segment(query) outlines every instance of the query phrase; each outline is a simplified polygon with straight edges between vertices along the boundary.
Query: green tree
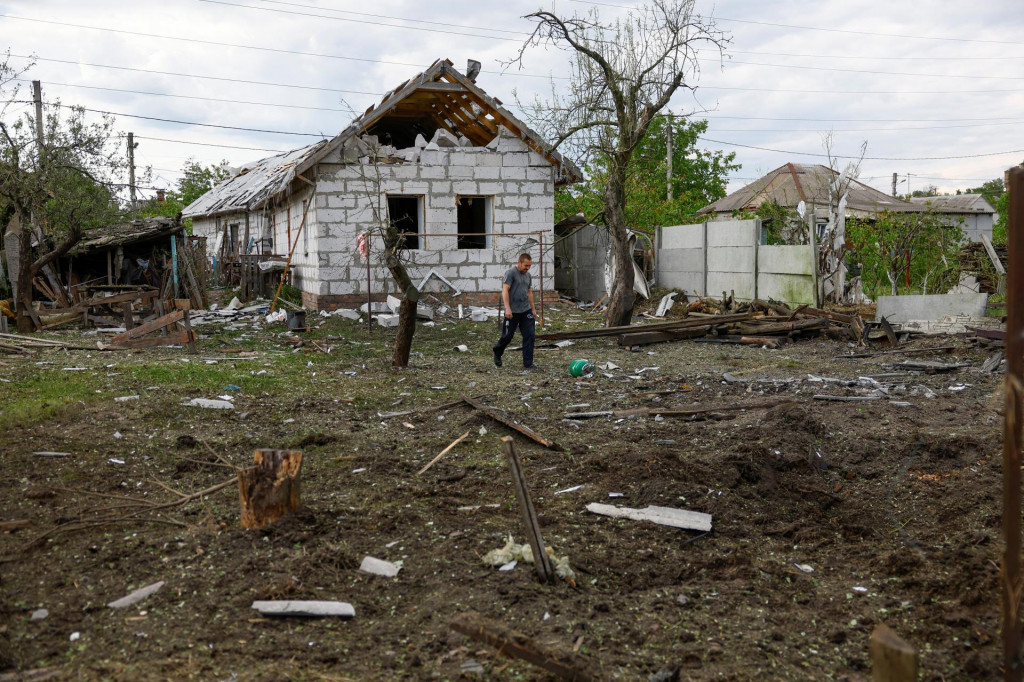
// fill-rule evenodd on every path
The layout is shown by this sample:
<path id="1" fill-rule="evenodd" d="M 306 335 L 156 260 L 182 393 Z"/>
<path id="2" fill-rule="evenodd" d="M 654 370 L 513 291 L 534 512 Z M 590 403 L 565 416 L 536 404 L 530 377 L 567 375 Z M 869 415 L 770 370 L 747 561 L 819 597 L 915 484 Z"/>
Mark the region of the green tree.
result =
<path id="1" fill-rule="evenodd" d="M 638 150 L 658 114 L 668 106 L 676 92 L 693 88 L 700 71 L 696 51 L 722 50 L 728 39 L 717 29 L 713 19 L 694 13 L 695 0 L 652 0 L 634 8 L 614 21 L 602 20 L 596 9 L 585 15 L 563 16 L 542 9 L 527 16 L 537 22 L 517 61 L 521 62 L 527 46 L 542 44 L 565 50 L 571 55 L 567 83 L 547 102 L 538 102 L 531 115 L 532 122 L 554 146 L 577 158 L 585 167 L 590 161 L 603 158 L 606 170 L 601 187 L 604 219 L 612 241 L 611 255 L 615 274 L 608 300 L 606 324 L 610 326 L 629 324 L 634 306 L 633 265 L 627 218 L 628 201 L 627 184 Z"/>
<path id="2" fill-rule="evenodd" d="M 875 297 L 888 286 L 890 295 L 915 291 L 922 293 L 940 290 L 956 284 L 960 280 L 956 255 L 965 236 L 958 225 L 949 226 L 941 214 L 931 211 L 916 213 L 901 213 L 887 211 L 872 218 L 849 218 L 846 225 L 846 236 L 862 266 L 862 278 L 867 292 Z"/>
<path id="3" fill-rule="evenodd" d="M 63 106 L 59 101 L 47 103 L 42 121 L 36 121 L 34 112 L 16 116 L 8 115 L 8 105 L 19 98 L 18 80 L 24 71 L 14 71 L 4 60 L 0 65 L 0 181 L 0 228 L 15 231 L 19 238 L 19 266 L 16 283 L 19 330 L 30 331 L 33 325 L 26 314 L 31 305 L 33 280 L 38 274 L 65 254 L 81 239 L 84 230 L 116 222 L 125 216 L 117 192 L 124 186 L 117 181 L 124 176 L 127 166 L 122 144 L 111 117 L 106 116 L 97 122 L 87 123 L 83 108 Z M 42 146 L 37 143 L 37 122 L 42 130 Z"/>
<path id="4" fill-rule="evenodd" d="M 232 176 L 227 169 L 228 161 L 223 161 L 219 164 L 204 166 L 193 159 L 188 159 L 182 167 L 182 177 L 178 179 L 176 189 L 167 190 L 164 202 L 151 201 L 141 208 L 140 214 L 146 216 L 159 216 L 174 217 L 190 204 L 224 180 Z"/>
<path id="5" fill-rule="evenodd" d="M 705 120 L 692 120 L 675 116 L 657 116 L 652 121 L 647 134 L 639 143 L 626 179 L 626 223 L 630 228 L 651 233 L 656 225 L 672 225 L 693 222 L 695 213 L 701 208 L 725 196 L 728 173 L 741 167 L 734 163 L 735 154 L 697 148 L 698 136 L 706 132 L 709 123 Z M 609 158 L 601 154 L 586 167 L 587 181 L 561 190 L 556 197 L 556 221 L 580 213 L 591 219 L 603 211 L 603 190 L 609 174 Z M 672 133 L 672 199 L 668 198 L 668 132 Z"/>

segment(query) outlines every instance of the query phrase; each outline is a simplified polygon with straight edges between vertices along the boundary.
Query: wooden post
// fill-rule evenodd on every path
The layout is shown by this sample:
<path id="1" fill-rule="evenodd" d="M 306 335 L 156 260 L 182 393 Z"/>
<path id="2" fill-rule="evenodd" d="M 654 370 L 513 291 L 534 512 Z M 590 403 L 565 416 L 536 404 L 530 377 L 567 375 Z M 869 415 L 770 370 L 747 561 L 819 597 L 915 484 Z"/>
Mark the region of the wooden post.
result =
<path id="1" fill-rule="evenodd" d="M 513 438 L 505 435 L 502 439 L 504 450 L 508 458 L 513 479 L 523 516 L 524 524 L 533 555 L 537 572 L 542 582 L 554 582 L 556 577 L 553 565 L 546 551 L 535 510 L 533 506 L 522 470 L 521 463 L 515 450 Z"/>
<path id="2" fill-rule="evenodd" d="M 915 682 L 917 678 L 918 664 L 917 655 L 914 649 L 897 635 L 893 630 L 884 624 L 880 624 L 873 630 L 870 640 L 870 650 L 872 661 L 872 682 Z"/>
<path id="3" fill-rule="evenodd" d="M 1024 270 L 1024 167 L 1018 166 L 1006 172 L 1006 184 L 1009 195 L 1008 207 L 1008 278 L 1006 290 L 1008 319 L 1006 325 L 1006 358 L 1008 366 L 1005 381 L 1004 440 L 1003 449 L 1003 503 L 1002 516 L 1004 549 L 1000 574 L 1004 655 L 1004 672 L 1006 681 L 1021 682 L 1024 671 L 1021 659 L 1022 630 L 1021 623 L 1021 547 L 1021 469 L 1024 440 L 1024 354 Z"/>
<path id="4" fill-rule="evenodd" d="M 132 309 L 132 302 L 127 301 L 122 304 L 123 316 L 126 331 L 131 330 L 134 326 L 134 319 Z"/>
<path id="5" fill-rule="evenodd" d="M 190 313 L 188 309 L 183 311 L 183 325 L 185 329 L 187 337 L 186 348 L 190 354 L 195 354 L 198 352 L 195 340 L 196 338 L 193 332 L 190 320 Z"/>
<path id="6" fill-rule="evenodd" d="M 241 506 L 241 527 L 253 529 L 260 528 L 282 516 L 298 509 L 300 505 L 300 472 L 302 460 L 302 452 L 267 449 L 257 449 L 254 456 L 255 466 L 238 471 L 238 478 Z"/>

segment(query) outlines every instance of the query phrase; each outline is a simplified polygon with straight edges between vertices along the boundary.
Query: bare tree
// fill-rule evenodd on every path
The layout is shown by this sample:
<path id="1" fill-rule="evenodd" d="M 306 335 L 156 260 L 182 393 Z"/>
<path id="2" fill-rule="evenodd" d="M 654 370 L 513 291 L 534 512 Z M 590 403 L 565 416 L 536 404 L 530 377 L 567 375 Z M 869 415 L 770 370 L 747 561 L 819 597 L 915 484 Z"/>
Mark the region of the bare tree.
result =
<path id="1" fill-rule="evenodd" d="M 834 133 L 830 131 L 822 136 L 822 144 L 827 156 L 829 167 L 832 171 L 829 178 L 827 187 L 821 189 L 823 194 L 827 197 L 829 221 L 821 240 L 819 254 L 819 268 L 824 286 L 825 299 L 839 303 L 844 302 L 845 279 L 847 270 L 845 260 L 848 251 L 846 243 L 846 209 L 850 188 L 859 175 L 860 167 L 867 150 L 867 141 L 862 141 L 858 157 L 846 164 L 842 171 L 838 170 L 839 158 L 833 154 Z"/>
<path id="2" fill-rule="evenodd" d="M 608 172 L 603 195 L 605 221 L 611 235 L 615 274 L 606 317 L 609 327 L 630 323 L 635 297 L 633 289 L 633 263 L 624 211 L 626 203 L 626 180 L 638 143 L 644 138 L 655 115 L 667 107 L 679 89 L 694 91 L 698 75 L 697 48 L 706 47 L 720 56 L 729 39 L 717 29 L 713 18 L 693 13 L 694 0 L 654 0 L 630 11 L 624 18 L 603 22 L 596 9 L 583 16 L 563 17 L 549 11 L 539 11 L 526 16 L 538 22 L 532 34 L 521 49 L 515 63 L 522 64 L 527 48 L 548 44 L 571 52 L 569 83 L 561 95 L 554 87 L 550 101 L 533 103 L 531 122 L 552 145 L 583 163 L 598 155 L 607 159 Z"/>

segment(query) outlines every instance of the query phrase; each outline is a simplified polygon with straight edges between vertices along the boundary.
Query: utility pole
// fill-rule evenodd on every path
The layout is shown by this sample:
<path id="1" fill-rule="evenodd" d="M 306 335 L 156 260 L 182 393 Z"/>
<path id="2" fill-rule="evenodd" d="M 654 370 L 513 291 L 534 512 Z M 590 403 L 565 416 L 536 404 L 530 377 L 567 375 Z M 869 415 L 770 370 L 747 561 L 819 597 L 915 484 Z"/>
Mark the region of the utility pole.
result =
<path id="1" fill-rule="evenodd" d="M 667 149 L 666 164 L 667 200 L 672 202 L 673 196 L 672 182 L 673 168 L 673 135 L 672 120 L 671 116 L 666 116 L 666 131 Z"/>
<path id="2" fill-rule="evenodd" d="M 897 196 L 897 174 L 895 171 L 892 175 L 892 196 L 895 197 Z"/>
<path id="3" fill-rule="evenodd" d="M 35 108 L 35 119 L 37 142 L 37 151 L 39 159 L 39 165 L 43 165 L 44 149 L 44 130 L 42 106 L 41 81 L 35 80 L 32 81 L 33 97 Z"/>
<path id="4" fill-rule="evenodd" d="M 134 150 L 137 146 L 134 140 L 134 135 L 132 131 L 127 134 L 127 147 L 129 170 L 129 179 L 130 203 L 133 219 L 135 218 L 136 202 L 135 173 Z"/>

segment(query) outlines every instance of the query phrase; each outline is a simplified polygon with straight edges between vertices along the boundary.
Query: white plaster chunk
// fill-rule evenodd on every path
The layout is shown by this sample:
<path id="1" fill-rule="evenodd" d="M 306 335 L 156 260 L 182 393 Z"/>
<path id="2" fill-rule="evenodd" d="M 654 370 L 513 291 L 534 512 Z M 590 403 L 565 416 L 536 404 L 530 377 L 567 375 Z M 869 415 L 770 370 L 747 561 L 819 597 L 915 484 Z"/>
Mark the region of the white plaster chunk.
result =
<path id="1" fill-rule="evenodd" d="M 417 134 L 414 143 L 415 148 L 422 149 L 427 146 L 427 141 L 422 134 Z"/>
<path id="2" fill-rule="evenodd" d="M 346 602 L 330 601 L 289 600 L 276 600 L 274 601 L 256 601 L 252 602 L 252 608 L 258 611 L 265 616 L 294 616 L 317 617 L 329 617 L 354 618 L 355 614 L 354 606 Z"/>
<path id="3" fill-rule="evenodd" d="M 628 508 L 598 503 L 591 503 L 585 508 L 593 513 L 616 518 L 624 518 L 641 521 L 648 521 L 661 525 L 706 532 L 710 531 L 712 526 L 712 515 L 704 513 L 650 505 L 643 509 Z"/>
<path id="4" fill-rule="evenodd" d="M 201 398 L 195 398 L 186 403 L 186 406 L 200 407 L 207 409 L 217 409 L 230 410 L 234 409 L 234 405 L 230 402 L 223 400 L 216 400 Z"/>
<path id="5" fill-rule="evenodd" d="M 401 566 L 394 563 L 368 556 L 365 556 L 360 566 L 360 571 L 384 577 L 396 577 L 401 569 Z"/>
<path id="6" fill-rule="evenodd" d="M 434 143 L 439 147 L 444 148 L 456 148 L 460 146 L 457 138 L 449 132 L 442 128 L 438 128 L 430 141 Z"/>
<path id="7" fill-rule="evenodd" d="M 109 603 L 107 606 L 114 609 L 126 608 L 146 598 L 161 589 L 165 583 L 160 581 L 139 589 L 119 599 Z"/>
<path id="8" fill-rule="evenodd" d="M 385 327 L 397 327 L 399 324 L 399 315 L 395 314 L 379 314 L 375 316 L 375 318 L 380 326 Z"/>

